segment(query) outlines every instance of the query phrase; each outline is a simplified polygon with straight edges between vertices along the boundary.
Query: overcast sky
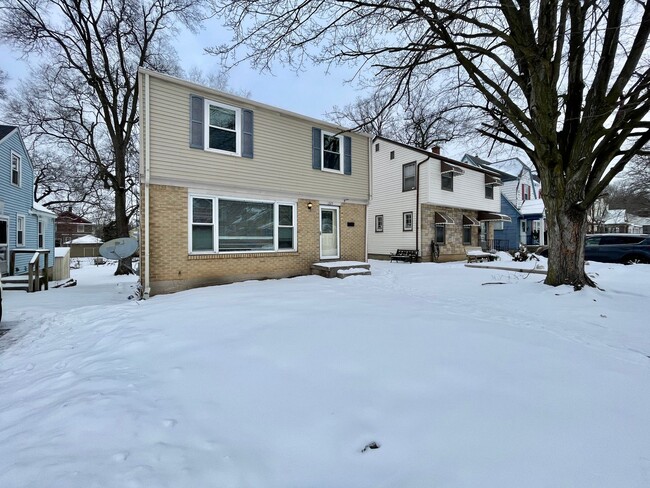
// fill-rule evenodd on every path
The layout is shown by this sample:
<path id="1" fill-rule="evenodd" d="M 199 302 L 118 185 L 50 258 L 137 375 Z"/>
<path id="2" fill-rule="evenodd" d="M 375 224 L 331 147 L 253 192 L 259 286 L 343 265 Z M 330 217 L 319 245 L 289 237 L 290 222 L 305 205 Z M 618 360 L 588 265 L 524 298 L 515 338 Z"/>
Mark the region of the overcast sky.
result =
<path id="1" fill-rule="evenodd" d="M 319 119 L 326 120 L 326 115 L 335 105 L 342 107 L 352 102 L 362 94 L 356 87 L 355 83 L 345 83 L 355 74 L 352 68 L 334 68 L 327 74 L 325 66 L 315 66 L 303 73 L 297 74 L 279 65 L 274 67 L 274 74 L 262 74 L 254 70 L 248 65 L 240 65 L 230 72 L 229 85 L 238 92 L 250 92 L 250 99 Z M 204 48 L 230 40 L 228 35 L 217 21 L 212 20 L 198 36 L 183 30 L 175 43 L 182 68 L 187 72 L 193 67 L 199 67 L 206 73 L 219 69 L 219 58 L 204 53 Z M 15 86 L 16 81 L 28 75 L 28 68 L 25 61 L 20 60 L 20 53 L 11 51 L 7 46 L 0 44 L 0 66 L 10 75 L 9 88 Z M 461 158 L 464 152 L 462 148 L 449 144 L 442 148 L 443 154 L 455 158 Z"/>

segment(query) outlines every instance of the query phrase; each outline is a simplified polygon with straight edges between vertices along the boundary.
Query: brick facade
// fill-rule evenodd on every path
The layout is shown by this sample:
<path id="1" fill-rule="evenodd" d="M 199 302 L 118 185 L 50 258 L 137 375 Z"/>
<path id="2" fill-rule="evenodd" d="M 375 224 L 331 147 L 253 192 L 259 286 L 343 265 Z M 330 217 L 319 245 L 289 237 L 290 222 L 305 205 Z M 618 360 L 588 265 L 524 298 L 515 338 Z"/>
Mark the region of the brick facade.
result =
<path id="1" fill-rule="evenodd" d="M 173 292 L 196 287 L 254 279 L 282 278 L 309 274 L 311 265 L 320 260 L 320 213 L 318 203 L 314 202 L 310 211 L 307 200 L 297 200 L 297 252 L 287 252 L 190 255 L 188 249 L 188 189 L 183 187 L 150 185 L 149 206 L 151 212 L 149 221 L 150 245 L 150 277 L 151 295 Z M 365 261 L 365 232 L 366 206 L 357 204 L 341 204 L 340 209 L 340 260 Z M 145 271 L 144 264 L 145 244 L 143 235 L 141 253 L 141 277 Z M 145 222 L 143 207 L 140 221 Z"/>

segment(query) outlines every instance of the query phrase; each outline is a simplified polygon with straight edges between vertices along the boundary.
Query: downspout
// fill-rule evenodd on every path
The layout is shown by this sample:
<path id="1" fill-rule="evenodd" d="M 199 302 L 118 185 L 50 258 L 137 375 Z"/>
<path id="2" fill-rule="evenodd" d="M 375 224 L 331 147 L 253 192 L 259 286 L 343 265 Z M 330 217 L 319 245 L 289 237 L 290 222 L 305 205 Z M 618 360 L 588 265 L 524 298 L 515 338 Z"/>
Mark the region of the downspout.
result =
<path id="1" fill-rule="evenodd" d="M 144 132 L 144 190 L 145 222 L 144 221 L 145 231 L 145 266 L 144 281 L 143 285 L 144 289 L 144 299 L 149 298 L 150 292 L 150 230 L 149 226 L 150 220 L 150 191 L 149 187 L 150 183 L 150 105 L 149 107 L 150 100 L 149 85 L 150 83 L 149 74 L 144 73 L 144 82 L 145 124 L 146 128 Z"/>
<path id="2" fill-rule="evenodd" d="M 427 158 L 420 162 L 416 166 L 416 219 L 415 226 L 416 234 L 415 232 L 416 244 L 416 254 L 419 256 L 419 221 L 419 208 L 420 186 L 420 166 L 429 160 L 430 156 L 427 157 Z"/>
<path id="3" fill-rule="evenodd" d="M 365 207 L 365 245 L 364 243 L 365 251 L 365 262 L 368 263 L 368 246 L 369 230 L 370 226 L 368 209 L 373 195 L 372 177 L 373 159 L 373 154 L 372 150 L 373 146 L 373 137 L 368 137 L 369 162 L 368 175 L 368 203 Z"/>

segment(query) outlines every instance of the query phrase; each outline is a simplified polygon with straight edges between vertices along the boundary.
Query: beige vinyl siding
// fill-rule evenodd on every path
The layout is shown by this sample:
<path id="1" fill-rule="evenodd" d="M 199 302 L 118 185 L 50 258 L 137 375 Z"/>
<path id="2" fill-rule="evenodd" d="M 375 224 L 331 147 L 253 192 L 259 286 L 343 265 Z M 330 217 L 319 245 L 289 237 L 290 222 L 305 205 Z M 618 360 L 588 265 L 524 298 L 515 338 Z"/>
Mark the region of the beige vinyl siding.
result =
<path id="1" fill-rule="evenodd" d="M 377 153 L 372 144 L 373 168 L 373 196 L 368 208 L 368 253 L 386 255 L 399 249 L 416 249 L 416 190 L 402 192 L 402 168 L 404 164 L 423 161 L 427 157 L 421 154 L 383 140 L 376 140 L 375 143 L 379 143 L 380 149 Z M 403 212 L 413 212 L 413 231 L 404 231 L 402 222 Z M 384 215 L 384 231 L 380 233 L 375 232 L 375 215 Z M 426 164 L 420 166 L 421 173 L 420 178 L 421 192 L 425 189 L 421 186 L 426 183 L 427 178 Z M 395 159 L 390 160 L 390 151 L 395 151 Z"/>
<path id="2" fill-rule="evenodd" d="M 430 180 L 431 188 L 425 203 L 430 203 L 436 205 L 466 209 L 499 212 L 501 207 L 500 200 L 500 187 L 494 187 L 494 199 L 489 199 L 485 198 L 485 173 L 473 170 L 463 166 L 464 174 L 460 175 L 454 175 L 453 187 L 453 191 L 442 190 L 441 185 L 441 161 L 432 158 L 428 164 L 431 168 L 431 176 Z"/>
<path id="3" fill-rule="evenodd" d="M 367 200 L 369 195 L 368 178 L 368 137 L 348 132 L 352 142 L 352 175 L 329 173 L 312 169 L 312 127 L 328 130 L 333 129 L 326 124 L 319 126 L 311 121 L 279 111 L 219 95 L 209 90 L 191 87 L 168 78 L 150 77 L 150 156 L 152 181 L 165 181 L 188 186 L 197 185 L 226 185 L 236 188 L 317 196 L 321 198 Z M 254 112 L 254 158 L 250 159 L 189 148 L 190 98 L 191 94 Z"/>

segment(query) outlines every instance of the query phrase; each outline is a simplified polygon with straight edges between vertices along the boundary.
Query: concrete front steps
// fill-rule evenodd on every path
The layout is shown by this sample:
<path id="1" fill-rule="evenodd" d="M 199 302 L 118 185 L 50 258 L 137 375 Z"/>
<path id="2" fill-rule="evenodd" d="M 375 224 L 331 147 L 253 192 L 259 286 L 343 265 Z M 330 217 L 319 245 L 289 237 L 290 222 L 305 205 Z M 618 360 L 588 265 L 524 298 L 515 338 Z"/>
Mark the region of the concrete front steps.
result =
<path id="1" fill-rule="evenodd" d="M 369 275 L 371 274 L 369 263 L 354 261 L 327 261 L 315 263 L 311 266 L 311 275 L 318 275 L 327 278 L 345 278 L 350 276 Z"/>

